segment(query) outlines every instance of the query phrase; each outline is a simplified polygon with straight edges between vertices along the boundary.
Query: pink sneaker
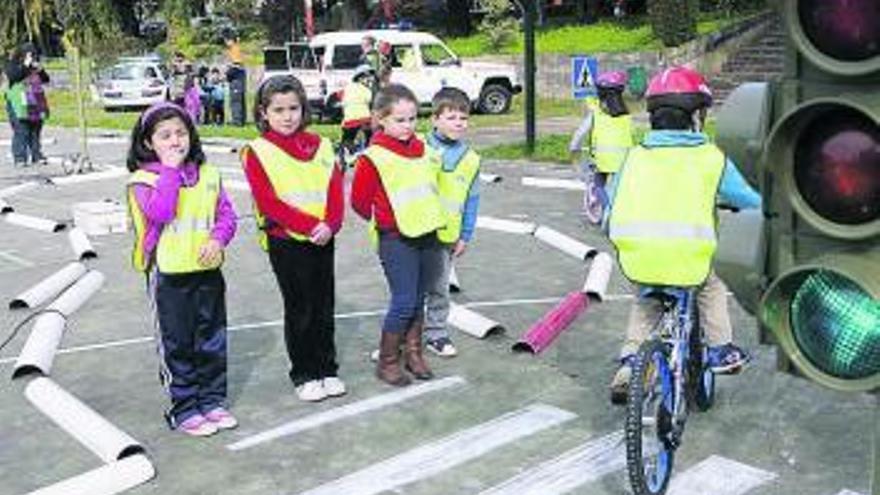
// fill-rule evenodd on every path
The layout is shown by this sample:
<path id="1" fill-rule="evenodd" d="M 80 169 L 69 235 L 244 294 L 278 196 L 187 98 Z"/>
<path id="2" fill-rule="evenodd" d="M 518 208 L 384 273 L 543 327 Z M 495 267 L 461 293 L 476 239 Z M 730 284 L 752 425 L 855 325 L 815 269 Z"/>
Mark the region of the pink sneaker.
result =
<path id="1" fill-rule="evenodd" d="M 196 414 L 182 422 L 178 425 L 176 429 L 187 435 L 198 437 L 206 437 L 217 433 L 218 427 L 212 422 L 208 421 L 205 417 L 200 414 Z"/>
<path id="2" fill-rule="evenodd" d="M 221 407 L 217 407 L 204 415 L 205 419 L 216 426 L 220 430 L 237 428 L 238 424 L 237 419 L 227 410 Z"/>

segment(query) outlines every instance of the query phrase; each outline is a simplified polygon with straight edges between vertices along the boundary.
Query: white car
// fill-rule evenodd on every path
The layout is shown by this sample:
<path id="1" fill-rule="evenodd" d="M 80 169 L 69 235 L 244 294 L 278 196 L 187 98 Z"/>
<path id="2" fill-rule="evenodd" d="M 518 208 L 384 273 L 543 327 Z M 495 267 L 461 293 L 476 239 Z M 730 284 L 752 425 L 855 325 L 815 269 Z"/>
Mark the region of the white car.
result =
<path id="1" fill-rule="evenodd" d="M 388 42 L 391 46 L 392 82 L 404 84 L 414 92 L 422 106 L 429 106 L 433 95 L 444 86 L 458 87 L 467 94 L 476 110 L 490 114 L 504 113 L 509 110 L 513 95 L 523 91 L 514 66 L 502 64 L 463 62 L 439 39 L 430 33 L 412 31 L 374 30 L 369 31 L 331 32 L 317 35 L 307 42 L 288 43 L 285 47 L 268 47 L 264 49 L 265 78 L 280 74 L 293 74 L 303 83 L 312 108 L 328 117 L 339 117 L 338 93 L 351 79 L 354 70 L 361 62 L 361 41 L 365 35 L 371 35 L 379 42 Z"/>
<path id="2" fill-rule="evenodd" d="M 169 79 L 165 66 L 156 61 L 129 59 L 103 70 L 96 83 L 97 96 L 105 110 L 110 110 L 146 107 L 154 103 L 167 100 L 169 95 Z"/>

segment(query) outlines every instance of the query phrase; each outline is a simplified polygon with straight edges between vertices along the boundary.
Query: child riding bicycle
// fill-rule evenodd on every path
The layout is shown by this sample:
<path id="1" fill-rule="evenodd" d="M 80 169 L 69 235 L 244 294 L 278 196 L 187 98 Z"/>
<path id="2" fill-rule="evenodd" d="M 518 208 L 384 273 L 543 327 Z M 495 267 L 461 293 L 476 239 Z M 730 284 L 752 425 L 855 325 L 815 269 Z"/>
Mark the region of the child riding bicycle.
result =
<path id="1" fill-rule="evenodd" d="M 356 68 L 351 81 L 343 90 L 342 103 L 343 112 L 342 129 L 342 156 L 346 153 L 352 155 L 364 149 L 369 141 L 372 133 L 370 108 L 373 97 L 373 91 L 376 79 L 376 71 L 370 65 L 362 64 Z M 359 144 L 357 138 L 360 132 L 363 137 Z M 346 158 L 345 162 L 349 163 L 354 160 Z"/>
<path id="2" fill-rule="evenodd" d="M 638 284 L 639 296 L 653 286 L 678 287 L 700 286 L 696 293 L 700 324 L 706 334 L 709 366 L 716 373 L 736 373 L 749 359 L 748 353 L 732 343 L 732 328 L 726 304 L 726 288 L 710 267 L 717 243 L 715 217 L 716 195 L 723 203 L 739 209 L 759 208 L 761 201 L 759 195 L 749 187 L 736 167 L 702 132 L 707 109 L 713 104 L 711 92 L 705 80 L 698 72 L 682 67 L 673 67 L 663 71 L 651 79 L 646 93 L 651 128 L 640 144 L 630 150 L 623 166 L 611 185 L 611 207 L 607 222 L 610 239 L 617 249 L 620 265 L 625 277 Z M 633 357 L 662 310 L 658 301 L 639 297 L 633 305 L 628 319 L 626 339 L 620 354 L 620 366 L 610 385 L 612 404 L 626 403 Z"/>

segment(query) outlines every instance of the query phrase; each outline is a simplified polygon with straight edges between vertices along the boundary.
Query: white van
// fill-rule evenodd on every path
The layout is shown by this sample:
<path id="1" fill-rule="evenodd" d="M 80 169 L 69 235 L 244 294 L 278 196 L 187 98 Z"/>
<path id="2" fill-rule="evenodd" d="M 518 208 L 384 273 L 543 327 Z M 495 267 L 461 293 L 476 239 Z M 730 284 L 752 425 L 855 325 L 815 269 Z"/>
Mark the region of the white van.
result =
<path id="1" fill-rule="evenodd" d="M 265 47 L 264 52 L 265 78 L 280 74 L 293 74 L 304 84 L 311 107 L 316 113 L 332 118 L 340 117 L 338 93 L 350 80 L 361 59 L 361 41 L 365 35 L 371 35 L 379 42 L 386 41 L 392 45 L 392 82 L 404 84 L 415 93 L 422 106 L 429 106 L 433 95 L 444 86 L 458 87 L 467 94 L 476 110 L 490 114 L 506 113 L 509 109 L 513 95 L 523 91 L 513 66 L 502 64 L 462 62 L 437 36 L 424 32 L 388 30 L 366 31 L 332 32 L 317 35 L 307 42 L 292 42 L 283 47 Z M 406 68 L 400 63 L 407 59 Z"/>

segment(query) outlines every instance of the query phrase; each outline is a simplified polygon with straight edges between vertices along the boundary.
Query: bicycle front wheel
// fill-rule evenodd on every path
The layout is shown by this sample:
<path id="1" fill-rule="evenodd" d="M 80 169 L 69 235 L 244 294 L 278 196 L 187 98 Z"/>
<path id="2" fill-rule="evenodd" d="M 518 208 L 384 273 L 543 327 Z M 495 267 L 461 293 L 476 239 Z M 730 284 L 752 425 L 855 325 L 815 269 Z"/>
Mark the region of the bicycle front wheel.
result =
<path id="1" fill-rule="evenodd" d="M 658 340 L 650 340 L 643 343 L 632 365 L 625 425 L 628 475 L 634 495 L 659 495 L 665 493 L 671 475 L 674 456 L 674 447 L 669 441 L 672 424 L 672 416 L 674 396 L 673 389 L 674 378 L 668 364 L 666 346 Z"/>

